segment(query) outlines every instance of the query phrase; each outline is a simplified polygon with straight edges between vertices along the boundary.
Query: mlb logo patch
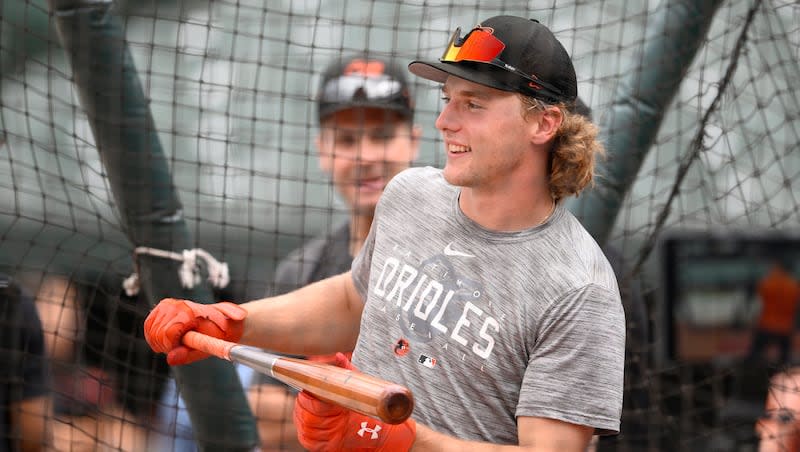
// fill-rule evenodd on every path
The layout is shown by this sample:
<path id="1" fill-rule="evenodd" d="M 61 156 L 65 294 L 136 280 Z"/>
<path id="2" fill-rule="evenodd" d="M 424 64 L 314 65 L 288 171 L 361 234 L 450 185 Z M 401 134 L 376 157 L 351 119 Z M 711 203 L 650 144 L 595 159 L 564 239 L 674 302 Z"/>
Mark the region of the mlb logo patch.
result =
<path id="1" fill-rule="evenodd" d="M 437 361 L 435 358 L 427 356 L 428 355 L 421 354 L 419 357 L 418 362 L 425 366 L 425 367 L 432 368 L 436 365 Z"/>

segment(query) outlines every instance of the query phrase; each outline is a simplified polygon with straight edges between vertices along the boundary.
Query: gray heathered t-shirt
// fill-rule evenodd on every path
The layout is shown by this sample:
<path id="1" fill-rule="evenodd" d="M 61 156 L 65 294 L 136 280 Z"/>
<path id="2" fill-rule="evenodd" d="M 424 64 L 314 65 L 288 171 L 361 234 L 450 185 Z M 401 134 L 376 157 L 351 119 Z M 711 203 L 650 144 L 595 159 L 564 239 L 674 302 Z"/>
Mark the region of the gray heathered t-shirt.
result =
<path id="1" fill-rule="evenodd" d="M 614 272 L 595 241 L 566 209 L 559 207 L 545 224 L 524 231 L 509 233 L 488 231 L 467 218 L 458 208 L 458 188 L 448 184 L 436 168 L 413 168 L 393 178 L 381 199 L 368 240 L 352 265 L 354 283 L 366 302 L 353 362 L 361 371 L 408 386 L 415 396 L 414 419 L 436 430 L 464 439 L 517 444 L 516 416 L 546 417 L 597 428 L 599 434 L 618 432 L 622 403 L 625 330 L 624 314 Z"/>

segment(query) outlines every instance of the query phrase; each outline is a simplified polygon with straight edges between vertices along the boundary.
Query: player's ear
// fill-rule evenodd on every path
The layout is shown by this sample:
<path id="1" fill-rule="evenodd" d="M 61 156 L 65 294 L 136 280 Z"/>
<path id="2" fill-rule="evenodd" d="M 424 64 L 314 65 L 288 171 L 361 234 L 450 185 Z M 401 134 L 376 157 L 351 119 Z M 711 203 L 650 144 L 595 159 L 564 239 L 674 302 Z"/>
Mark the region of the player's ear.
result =
<path id="1" fill-rule="evenodd" d="M 564 119 L 564 115 L 560 108 L 553 106 L 547 106 L 544 110 L 533 112 L 528 116 L 531 129 L 531 143 L 539 145 L 550 142 L 556 134 Z"/>

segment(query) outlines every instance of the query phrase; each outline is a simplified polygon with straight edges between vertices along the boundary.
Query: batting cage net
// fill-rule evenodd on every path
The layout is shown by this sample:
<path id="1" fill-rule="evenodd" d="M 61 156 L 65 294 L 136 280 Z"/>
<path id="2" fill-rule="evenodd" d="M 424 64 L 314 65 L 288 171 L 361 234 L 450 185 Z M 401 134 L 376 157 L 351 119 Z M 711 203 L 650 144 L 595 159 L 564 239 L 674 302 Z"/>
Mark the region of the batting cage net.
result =
<path id="1" fill-rule="evenodd" d="M 83 0 L 5 0 L 0 18 L 0 265 L 4 364 L 1 398 L 4 441 L 34 442 L 60 450 L 248 450 L 258 443 L 260 418 L 281 415 L 251 409 L 246 396 L 252 376 L 224 362 L 169 369 L 162 355 L 153 355 L 143 338 L 143 319 L 162 297 L 247 301 L 273 291 L 275 267 L 290 251 L 320 235 L 334 233 L 349 211 L 320 164 L 315 140 L 319 132 L 316 98 L 323 71 L 336 56 L 364 53 L 400 62 L 439 58 L 456 27 L 468 31 L 484 19 L 501 13 L 533 18 L 550 27 L 575 61 L 580 98 L 589 106 L 608 150 L 594 188 L 565 203 L 606 251 L 619 276 L 628 326 L 625 395 L 621 434 L 599 439 L 596 450 L 754 450 L 760 439 L 755 423 L 777 411 L 765 409 L 769 393 L 793 394 L 798 384 L 787 378 L 800 356 L 794 306 L 781 310 L 785 332 L 764 331 L 758 283 L 777 260 L 787 263 L 789 274 L 800 278 L 800 194 L 800 120 L 800 6 L 793 0 L 548 1 L 256 1 L 152 0 L 143 2 Z M 434 123 L 442 105 L 440 85 L 409 75 L 422 144 L 413 166 L 444 166 L 443 144 Z M 776 402 L 787 429 L 796 431 L 794 406 Z M 50 436 L 31 434 L 30 418 L 41 419 Z M 281 443 L 260 433 L 264 451 Z M 27 428 L 7 419 L 28 420 Z"/>

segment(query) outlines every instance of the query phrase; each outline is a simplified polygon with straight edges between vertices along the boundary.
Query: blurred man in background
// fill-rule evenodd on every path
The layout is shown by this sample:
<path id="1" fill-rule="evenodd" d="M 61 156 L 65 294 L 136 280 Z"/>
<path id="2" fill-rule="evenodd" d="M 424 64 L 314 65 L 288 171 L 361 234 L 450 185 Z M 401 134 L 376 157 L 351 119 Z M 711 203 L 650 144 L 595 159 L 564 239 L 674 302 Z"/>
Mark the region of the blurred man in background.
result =
<path id="1" fill-rule="evenodd" d="M 413 122 L 414 106 L 404 70 L 386 59 L 367 55 L 357 55 L 334 60 L 324 72 L 317 96 L 318 115 L 320 131 L 315 141 L 321 169 L 330 178 L 335 189 L 347 206 L 349 215 L 347 219 L 288 255 L 278 266 L 274 280 L 274 295 L 285 293 L 313 282 L 346 272 L 350 269 L 354 257 L 360 251 L 371 226 L 376 206 L 385 186 L 392 177 L 409 166 L 417 156 L 421 131 Z M 258 421 L 263 450 L 301 450 L 292 420 L 295 392 L 278 381 L 264 375 L 257 375 L 247 395 Z"/>

